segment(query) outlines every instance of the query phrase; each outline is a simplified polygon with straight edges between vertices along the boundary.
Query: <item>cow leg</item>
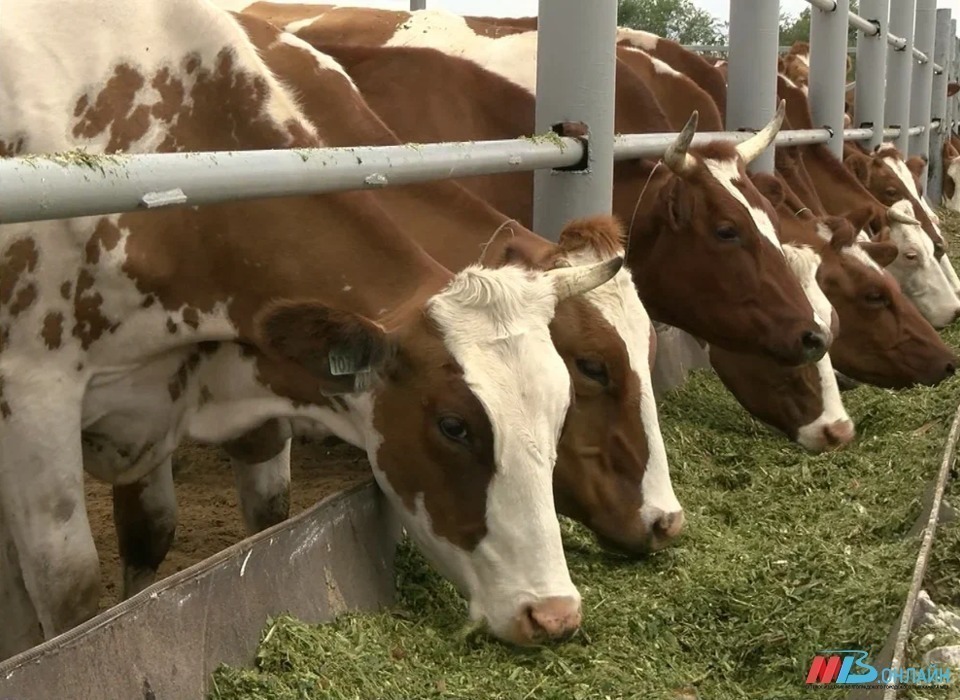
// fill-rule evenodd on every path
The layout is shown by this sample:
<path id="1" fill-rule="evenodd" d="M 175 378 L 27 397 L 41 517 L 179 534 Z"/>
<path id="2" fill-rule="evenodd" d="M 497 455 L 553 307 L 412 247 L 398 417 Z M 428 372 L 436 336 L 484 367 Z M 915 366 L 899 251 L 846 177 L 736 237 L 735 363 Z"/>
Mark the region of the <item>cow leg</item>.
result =
<path id="1" fill-rule="evenodd" d="M 289 425 L 286 421 L 271 419 L 257 428 L 223 445 L 230 458 L 235 478 L 244 524 L 249 534 L 254 534 L 287 519 L 289 511 L 291 432 Z"/>
<path id="2" fill-rule="evenodd" d="M 0 628 L 0 661 L 8 658 L 43 641 L 43 633 L 23 581 L 17 551 L 12 539 L 8 536 L 4 528 L 0 528 L 0 608 L 3 612 L 4 621 Z M 4 522 L 1 515 L 0 522 Z"/>
<path id="3" fill-rule="evenodd" d="M 177 522 L 177 503 L 173 480 L 172 457 L 168 458 L 152 472 L 139 481 L 129 485 L 118 485 L 113 487 L 113 503 L 114 519 L 123 571 L 123 599 L 129 598 L 151 585 L 155 580 L 159 566 L 164 560 L 174 540 Z"/>
<path id="4" fill-rule="evenodd" d="M 72 377 L 65 376 L 57 367 L 38 366 L 27 372 L 19 368 L 3 372 L 2 398 L 0 404 L 0 526 L 15 548 L 24 587 L 45 639 L 51 638 L 90 618 L 97 612 L 100 592 L 99 561 L 87 514 L 84 494 L 80 418 L 83 386 Z"/>

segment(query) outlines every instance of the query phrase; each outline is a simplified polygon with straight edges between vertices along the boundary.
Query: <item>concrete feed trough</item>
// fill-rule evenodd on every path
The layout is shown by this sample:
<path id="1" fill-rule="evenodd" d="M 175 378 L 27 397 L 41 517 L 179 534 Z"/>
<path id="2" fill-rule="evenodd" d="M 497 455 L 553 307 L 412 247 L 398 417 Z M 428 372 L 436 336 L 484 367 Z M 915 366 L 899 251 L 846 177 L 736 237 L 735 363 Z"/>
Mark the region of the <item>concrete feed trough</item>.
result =
<path id="1" fill-rule="evenodd" d="M 374 609 L 392 603 L 394 594 L 393 559 L 401 528 L 375 485 L 369 483 L 335 494 L 289 520 L 241 542 L 149 588 L 70 631 L 0 664 L 0 697 L 21 700 L 132 698 L 204 698 L 212 671 L 221 663 L 251 665 L 266 618 L 285 611 L 308 621 L 326 621 L 349 609 Z"/>

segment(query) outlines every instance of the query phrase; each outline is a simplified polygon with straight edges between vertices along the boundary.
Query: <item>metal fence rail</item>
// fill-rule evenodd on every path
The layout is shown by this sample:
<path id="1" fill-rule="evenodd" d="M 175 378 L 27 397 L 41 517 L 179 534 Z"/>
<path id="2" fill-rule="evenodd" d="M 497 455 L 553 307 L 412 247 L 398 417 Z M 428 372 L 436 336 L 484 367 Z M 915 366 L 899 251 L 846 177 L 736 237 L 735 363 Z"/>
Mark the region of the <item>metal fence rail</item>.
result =
<path id="1" fill-rule="evenodd" d="M 93 156 L 77 152 L 0 160 L 0 224 L 5 224 L 252 199 L 316 194 L 401 185 L 486 174 L 575 166 L 583 160 L 585 146 L 579 139 L 547 136 L 511 140 L 368 147 Z M 672 132 L 615 136 L 612 157 L 614 161 L 659 157 L 676 137 Z M 776 146 L 797 146 L 830 142 L 831 133 L 829 129 L 783 130 L 775 138 Z M 752 136 L 751 132 L 696 133 L 692 145 L 702 145 L 717 141 L 741 142 Z M 863 141 L 871 138 L 874 130 L 861 128 L 843 131 L 845 141 Z M 899 135 L 900 129 L 884 129 L 887 139 Z M 921 134 L 924 126 L 911 127 L 910 134 Z"/>
<path id="2" fill-rule="evenodd" d="M 77 154 L 0 159 L 0 224 L 257 198 L 289 196 L 379 187 L 504 172 L 551 169 L 535 179 L 535 199 L 538 203 L 564 201 L 563 218 L 609 211 L 613 160 L 661 156 L 675 134 L 637 134 L 612 137 L 612 49 L 598 51 L 592 61 L 581 60 L 577 91 L 563 84 L 569 71 L 548 70 L 569 46 L 558 28 L 581 29 L 601 15 L 591 31 L 591 45 L 613 44 L 609 37 L 615 17 L 613 0 L 602 0 L 606 6 L 591 5 L 588 12 L 575 0 L 559 0 L 542 18 L 544 27 L 538 58 L 538 127 L 545 129 L 563 120 L 586 121 L 590 140 L 542 136 L 514 140 L 356 148 L 105 156 Z M 885 106 L 896 118 L 875 113 L 885 102 L 873 94 L 873 112 L 860 119 L 860 96 L 866 88 L 879 89 L 885 81 L 865 78 L 876 65 L 860 61 L 857 128 L 842 130 L 842 48 L 846 41 L 848 0 L 808 0 L 817 9 L 811 39 L 811 100 L 814 117 L 824 128 L 781 132 L 774 143 L 780 146 L 826 143 L 838 154 L 844 141 L 866 141 L 875 146 L 882 139 L 896 139 L 905 153 L 927 153 L 936 161 L 945 133 L 954 125 L 955 100 L 945 100 L 946 81 L 960 73 L 950 11 L 936 12 L 936 56 L 947 56 L 944 78 L 935 82 L 932 111 L 916 110 L 919 123 L 902 130 L 900 124 L 909 124 L 914 71 L 900 59 L 900 72 L 888 79 Z M 731 57 L 728 129 L 757 129 L 771 118 L 775 101 L 776 52 L 779 17 L 769 0 L 739 0 L 731 5 L 732 31 L 743 33 L 745 51 Z M 864 16 L 851 22 L 861 30 L 862 51 L 884 37 L 887 8 L 898 14 L 906 47 L 913 44 L 913 15 L 903 9 L 918 2 L 927 13 L 935 0 L 863 0 L 862 11 L 881 16 L 875 23 Z M 723 140 L 738 142 L 750 137 L 743 130 L 697 135 L 693 143 Z M 754 163 L 757 170 L 773 169 L 772 148 Z M 547 223 L 541 215 L 542 235 L 555 236 L 556 221 Z M 924 49 L 933 40 L 928 21 L 924 31 Z M 928 64 L 921 79 L 934 81 Z M 886 33 L 888 46 L 901 46 Z M 930 94 L 919 88 L 914 95 Z"/>

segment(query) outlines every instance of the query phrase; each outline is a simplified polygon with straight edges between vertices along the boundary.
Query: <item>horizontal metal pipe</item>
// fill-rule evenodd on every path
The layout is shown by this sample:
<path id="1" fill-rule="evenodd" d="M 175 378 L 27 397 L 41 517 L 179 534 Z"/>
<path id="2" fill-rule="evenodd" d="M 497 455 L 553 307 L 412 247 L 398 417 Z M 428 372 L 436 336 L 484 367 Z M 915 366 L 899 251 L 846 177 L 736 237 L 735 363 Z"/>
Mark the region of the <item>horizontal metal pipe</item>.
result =
<path id="1" fill-rule="evenodd" d="M 0 159 L 0 223 L 11 223 L 260 198 L 306 195 L 391 186 L 487 174 L 569 166 L 579 163 L 583 155 L 581 143 L 572 138 L 537 137 L 512 140 L 465 142 L 378 147 L 119 155 L 98 156 L 70 153 Z M 677 136 L 673 133 L 616 135 L 613 156 L 616 161 L 660 157 Z M 827 143 L 831 135 L 828 129 L 781 130 L 774 141 L 779 147 Z M 754 134 L 745 132 L 710 132 L 694 135 L 693 146 L 720 141 L 740 143 Z M 874 134 L 871 128 L 844 129 L 845 141 L 865 141 Z M 885 140 L 900 135 L 900 128 L 884 129 Z M 922 134 L 927 127 L 915 125 L 908 132 Z"/>
<path id="2" fill-rule="evenodd" d="M 292 196 L 357 189 L 366 189 L 483 174 L 562 167 L 578 164 L 584 155 L 581 142 L 573 138 L 537 137 L 511 140 L 375 147 L 94 156 L 75 152 L 0 160 L 0 224 L 113 213 L 170 206 L 192 205 L 266 197 Z"/>
<path id="3" fill-rule="evenodd" d="M 879 33 L 876 26 L 851 10 L 848 14 L 848 23 L 855 28 L 869 36 L 873 36 Z M 723 53 L 729 50 L 728 46 L 695 45 L 683 45 L 683 48 L 691 51 L 704 53 L 709 52 L 716 52 Z M 836 10 L 836 0 L 806 0 L 810 5 L 827 12 L 832 12 Z M 888 44 L 900 50 L 905 50 L 907 43 L 906 39 L 889 33 L 887 39 Z M 912 52 L 915 59 L 924 64 L 930 60 L 926 53 L 914 48 Z M 939 74 L 945 68 L 935 63 L 934 71 Z M 784 52 L 789 51 L 791 47 L 781 46 L 779 51 Z M 849 47 L 847 53 L 852 53 L 856 50 Z"/>

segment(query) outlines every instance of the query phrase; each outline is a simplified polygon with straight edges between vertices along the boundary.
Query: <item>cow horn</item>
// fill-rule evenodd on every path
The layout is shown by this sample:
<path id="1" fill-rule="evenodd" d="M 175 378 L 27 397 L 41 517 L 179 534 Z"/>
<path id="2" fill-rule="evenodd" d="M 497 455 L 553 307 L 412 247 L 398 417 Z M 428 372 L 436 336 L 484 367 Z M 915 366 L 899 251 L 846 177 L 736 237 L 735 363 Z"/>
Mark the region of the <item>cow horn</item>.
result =
<path id="1" fill-rule="evenodd" d="M 696 165 L 695 159 L 687 152 L 697 128 L 699 116 L 698 110 L 694 110 L 683 129 L 677 136 L 673 143 L 666 149 L 663 160 L 666 165 L 676 174 L 681 176 L 690 172 Z"/>
<path id="2" fill-rule="evenodd" d="M 913 217 L 898 210 L 891 206 L 887 211 L 888 216 L 892 221 L 903 224 L 910 225 L 919 226 L 920 222 Z"/>
<path id="3" fill-rule="evenodd" d="M 785 114 L 785 100 L 781 100 L 774 117 L 763 129 L 747 140 L 737 145 L 736 150 L 746 164 L 752 163 L 774 140 L 782 125 Z"/>
<path id="4" fill-rule="evenodd" d="M 596 288 L 610 280 L 616 275 L 623 265 L 623 256 L 617 256 L 606 261 L 594 264 L 554 268 L 544 273 L 552 280 L 557 297 L 561 300 L 581 294 Z"/>

